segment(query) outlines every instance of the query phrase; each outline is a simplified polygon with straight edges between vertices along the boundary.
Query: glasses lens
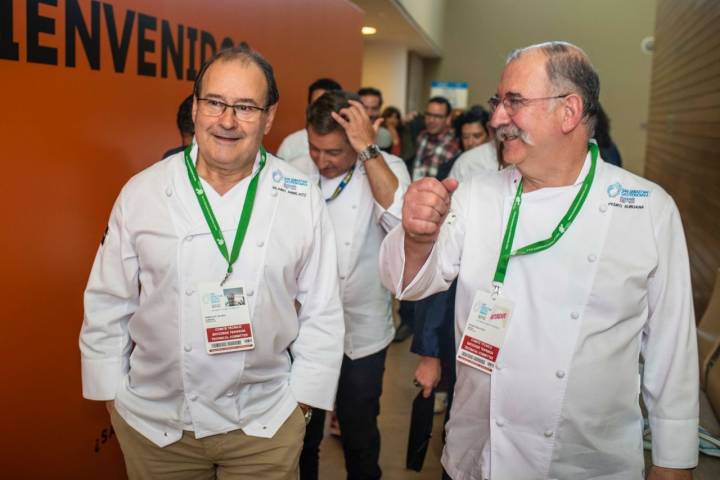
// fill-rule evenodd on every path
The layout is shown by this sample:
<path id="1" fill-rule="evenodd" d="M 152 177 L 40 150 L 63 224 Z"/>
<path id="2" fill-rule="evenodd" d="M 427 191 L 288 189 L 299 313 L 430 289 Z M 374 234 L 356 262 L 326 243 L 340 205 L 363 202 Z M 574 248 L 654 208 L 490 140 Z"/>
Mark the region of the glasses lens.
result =
<path id="1" fill-rule="evenodd" d="M 258 107 L 250 105 L 235 105 L 234 107 L 236 118 L 241 121 L 252 122 L 257 121 L 260 117 L 266 110 L 265 108 Z"/>
<path id="2" fill-rule="evenodd" d="M 248 105 L 236 105 L 233 107 L 236 116 L 238 120 L 245 121 L 252 121 L 258 118 L 261 110 Z"/>
<path id="3" fill-rule="evenodd" d="M 225 109 L 223 103 L 213 100 L 205 100 L 200 103 L 203 108 L 203 113 L 210 116 L 217 116 L 222 115 Z"/>
<path id="4" fill-rule="evenodd" d="M 488 102 L 490 113 L 494 113 L 494 112 L 497 108 L 500 102 L 500 100 L 498 97 L 494 96 L 489 99 Z"/>

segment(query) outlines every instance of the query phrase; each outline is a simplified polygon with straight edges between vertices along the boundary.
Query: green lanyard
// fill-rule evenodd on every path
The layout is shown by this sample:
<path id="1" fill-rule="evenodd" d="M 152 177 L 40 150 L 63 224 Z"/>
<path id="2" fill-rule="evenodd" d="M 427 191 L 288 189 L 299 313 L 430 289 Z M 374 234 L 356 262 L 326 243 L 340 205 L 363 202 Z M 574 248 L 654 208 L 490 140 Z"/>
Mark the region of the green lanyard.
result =
<path id="1" fill-rule="evenodd" d="M 500 288 L 504 282 L 510 258 L 512 256 L 536 253 L 552 247 L 565 233 L 579 213 L 587 197 L 593 182 L 599 149 L 595 143 L 590 143 L 589 148 L 591 155 L 591 163 L 590 168 L 581 186 L 572 203 L 567 211 L 551 234 L 549 238 L 528 245 L 512 251 L 512 246 L 516 231 L 522 200 L 523 185 L 521 180 L 517 189 L 504 235 L 499 258 L 493 280 L 494 294 L 499 294 Z"/>
<path id="2" fill-rule="evenodd" d="M 228 267 L 226 275 L 220 284 L 222 286 L 233 271 L 233 265 L 237 259 L 248 228 L 253 208 L 260 176 L 266 162 L 266 151 L 263 146 L 259 146 L 261 157 L 259 167 L 249 184 L 232 249 L 231 255 L 229 255 L 224 237 L 201 183 L 195 166 L 190 156 L 191 144 L 184 152 L 185 163 L 189 179 L 199 204 L 214 240 L 224 258 L 228 261 Z"/>
<path id="3" fill-rule="evenodd" d="M 349 171 L 344 177 L 336 188 L 333 193 L 329 198 L 325 199 L 325 202 L 328 203 L 333 200 L 336 199 L 345 188 L 350 181 L 353 175 L 356 165 L 354 163 L 352 167 Z M 318 178 L 318 187 L 321 187 L 321 182 Z"/>

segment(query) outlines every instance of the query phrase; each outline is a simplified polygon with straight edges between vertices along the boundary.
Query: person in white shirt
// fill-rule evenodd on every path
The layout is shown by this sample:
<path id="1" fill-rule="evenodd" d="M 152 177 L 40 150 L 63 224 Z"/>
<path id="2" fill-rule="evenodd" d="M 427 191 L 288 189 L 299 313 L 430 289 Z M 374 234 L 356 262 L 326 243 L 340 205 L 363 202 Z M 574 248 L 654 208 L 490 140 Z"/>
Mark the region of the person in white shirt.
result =
<path id="1" fill-rule="evenodd" d="M 500 169 L 497 151 L 497 146 L 487 124 L 489 120 L 489 114 L 485 109 L 479 106 L 475 106 L 458 118 L 455 125 L 464 151 L 453 163 L 448 176 L 456 179 L 460 182 L 471 177 L 477 173 L 494 172 Z"/>
<path id="2" fill-rule="evenodd" d="M 277 156 L 284 160 L 289 161 L 298 156 L 308 155 L 309 151 L 307 132 L 306 128 L 303 128 L 290 134 L 283 139 L 277 151 Z M 309 85 L 308 90 L 308 105 L 311 104 L 324 93 L 331 90 L 342 90 L 341 85 L 335 80 L 328 78 L 320 78 Z"/>
<path id="3" fill-rule="evenodd" d="M 467 181 L 424 179 L 411 185 L 406 194 L 401 225 L 388 234 L 381 249 L 381 277 L 401 298 L 418 299 L 445 289 L 456 277 L 458 282 L 455 310 L 458 376 L 442 462 L 452 480 L 509 479 L 644 479 L 643 420 L 638 398 L 642 392 L 652 432 L 652 464 L 647 479 L 691 479 L 698 453 L 698 362 L 688 257 L 679 213 L 671 197 L 660 186 L 602 161 L 592 138 L 600 81 L 585 52 L 566 42 L 549 42 L 517 50 L 510 55 L 491 105 L 491 124 L 504 148 L 504 161 L 511 166 L 493 175 L 476 176 Z M 640 377 L 639 359 L 645 359 Z"/>
<path id="4" fill-rule="evenodd" d="M 194 145 L 138 173 L 124 186 L 112 210 L 106 235 L 96 257 L 84 296 L 85 317 L 80 336 L 83 391 L 84 398 L 106 401 L 131 479 L 163 478 L 294 479 L 306 423 L 312 408 L 332 409 L 341 364 L 344 330 L 337 275 L 337 258 L 331 221 L 319 190 L 299 171 L 265 152 L 261 142 L 272 126 L 279 96 L 271 65 L 259 54 L 244 44 L 217 52 L 199 72 L 194 89 L 193 116 L 196 134 Z"/>
<path id="5" fill-rule="evenodd" d="M 401 158 L 383 152 L 374 144 L 375 130 L 358 96 L 350 92 L 331 91 L 318 98 L 308 109 L 307 120 L 310 155 L 294 159 L 291 164 L 306 172 L 312 182 L 319 182 L 336 234 L 340 287 L 345 323 L 345 349 L 336 402 L 336 411 L 339 423 L 348 479 L 377 479 L 382 476 L 379 464 L 380 436 L 377 423 L 386 351 L 394 336 L 391 295 L 381 284 L 379 276 L 378 251 L 386 232 L 400 223 L 402 199 L 411 179 Z M 317 473 L 301 466 L 302 479 L 317 478 Z M 322 429 L 322 423 L 315 417 L 310 427 Z M 317 437 L 313 449 L 317 458 Z M 304 451 L 301 464 L 306 461 Z"/>

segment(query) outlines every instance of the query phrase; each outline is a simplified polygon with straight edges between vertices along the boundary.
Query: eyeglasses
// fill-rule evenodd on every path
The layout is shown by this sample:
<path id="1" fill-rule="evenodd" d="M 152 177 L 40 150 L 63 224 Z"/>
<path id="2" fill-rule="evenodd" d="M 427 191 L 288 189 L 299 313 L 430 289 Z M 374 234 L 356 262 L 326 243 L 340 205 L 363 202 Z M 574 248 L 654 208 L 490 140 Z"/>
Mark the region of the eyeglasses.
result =
<path id="1" fill-rule="evenodd" d="M 446 118 L 448 116 L 446 115 L 437 114 L 429 112 L 425 112 L 424 115 L 427 118 L 431 118 L 441 120 Z"/>
<path id="2" fill-rule="evenodd" d="M 527 106 L 532 102 L 537 101 L 564 98 L 570 95 L 570 93 L 566 93 L 566 94 L 554 96 L 535 98 L 524 98 L 520 96 L 508 96 L 501 98 L 496 95 L 490 98 L 488 102 L 491 115 L 494 113 L 501 103 L 509 116 L 513 116 L 522 108 Z"/>
<path id="3" fill-rule="evenodd" d="M 215 117 L 223 115 L 228 107 L 233 110 L 236 119 L 240 121 L 249 122 L 256 121 L 262 113 L 268 111 L 267 106 L 266 108 L 245 104 L 239 104 L 231 105 L 215 99 L 201 98 L 196 98 L 200 102 L 198 106 L 199 109 L 202 114 Z"/>

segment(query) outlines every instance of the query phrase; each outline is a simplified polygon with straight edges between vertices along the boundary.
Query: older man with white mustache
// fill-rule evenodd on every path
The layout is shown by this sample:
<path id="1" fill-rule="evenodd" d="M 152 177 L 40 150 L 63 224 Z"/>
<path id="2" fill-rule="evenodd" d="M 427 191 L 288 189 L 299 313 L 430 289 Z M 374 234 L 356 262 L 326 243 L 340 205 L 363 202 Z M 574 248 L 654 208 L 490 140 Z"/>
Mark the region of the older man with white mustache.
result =
<path id="1" fill-rule="evenodd" d="M 462 183 L 426 178 L 412 184 L 405 196 L 402 225 L 388 234 L 381 248 L 381 273 L 384 284 L 401 299 L 416 300 L 444 290 L 458 278 L 455 312 L 458 376 L 442 463 L 452 480 L 595 479 L 644 479 L 641 392 L 647 409 L 653 440 L 651 479 L 690 479 L 697 460 L 698 376 L 694 318 L 687 251 L 679 214 L 671 197 L 657 185 L 603 161 L 592 138 L 599 95 L 599 79 L 585 52 L 565 42 L 550 42 L 514 51 L 509 57 L 496 94 L 490 101 L 492 121 L 509 167 L 495 174 L 477 176 Z M 643 376 L 639 372 L 640 355 L 644 358 Z"/>

